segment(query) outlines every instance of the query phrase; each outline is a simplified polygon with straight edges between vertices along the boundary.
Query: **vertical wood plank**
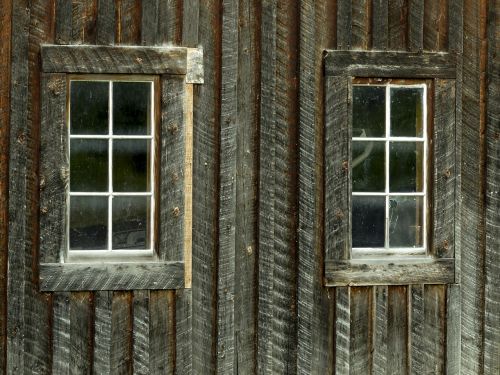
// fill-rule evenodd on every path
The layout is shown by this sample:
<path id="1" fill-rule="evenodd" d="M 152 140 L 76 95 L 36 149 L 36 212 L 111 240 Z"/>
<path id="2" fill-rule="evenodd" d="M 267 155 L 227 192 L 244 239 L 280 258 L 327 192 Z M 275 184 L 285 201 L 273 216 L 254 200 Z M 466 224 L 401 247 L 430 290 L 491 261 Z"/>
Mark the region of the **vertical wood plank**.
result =
<path id="1" fill-rule="evenodd" d="M 447 49 L 448 45 L 448 0 L 434 0 L 436 1 L 425 0 L 424 13 L 424 49 L 431 51 L 442 51 Z"/>
<path id="2" fill-rule="evenodd" d="M 150 325 L 149 333 L 150 347 L 149 351 L 150 365 L 150 374 L 171 374 L 174 370 L 175 346 L 175 296 L 173 291 L 150 291 L 150 309 L 149 313 Z"/>
<path id="3" fill-rule="evenodd" d="M 194 93 L 194 140 L 193 181 L 198 181 L 193 186 L 193 314 L 193 323 L 193 374 L 211 373 L 215 371 L 214 361 L 216 350 L 215 340 L 216 334 L 216 317 L 215 313 L 216 299 L 216 265 L 218 181 L 218 139 L 220 115 L 220 60 L 218 56 L 221 47 L 219 18 L 220 10 L 218 1 L 200 1 L 199 43 L 204 46 L 203 62 L 205 75 L 204 84 L 197 87 Z"/>
<path id="4" fill-rule="evenodd" d="M 270 373 L 272 369 L 272 328 L 273 306 L 272 300 L 274 257 L 274 211 L 275 189 L 274 181 L 275 165 L 275 126 L 276 116 L 275 97 L 274 93 L 276 89 L 276 15 L 277 9 L 275 0 L 263 0 L 262 5 L 260 47 L 261 63 L 260 111 L 259 180 L 259 216 L 258 235 L 259 239 L 258 252 L 258 330 L 257 338 L 258 366 L 258 374 Z"/>
<path id="5" fill-rule="evenodd" d="M 459 0 L 448 0 L 449 9 L 448 12 L 448 31 L 449 39 L 448 43 L 450 52 L 462 52 L 463 34 L 463 1 Z"/>
<path id="6" fill-rule="evenodd" d="M 94 322 L 93 318 L 94 314 L 93 294 L 89 292 L 73 292 L 70 298 L 70 342 L 69 365 L 70 374 L 92 374 L 94 332 Z"/>
<path id="7" fill-rule="evenodd" d="M 274 94 L 276 98 L 275 147 L 275 179 L 274 184 L 279 187 L 275 191 L 274 245 L 273 296 L 273 304 L 274 308 L 272 325 L 273 329 L 272 339 L 273 347 L 273 372 L 294 374 L 296 370 L 297 326 L 297 209 L 298 165 L 296 145 L 298 141 L 298 47 L 299 11 L 297 3 L 282 0 L 278 0 L 276 18 L 276 76 L 276 90 Z"/>
<path id="8" fill-rule="evenodd" d="M 132 374 L 133 370 L 133 360 L 132 356 L 133 336 L 132 332 L 133 328 L 133 295 L 129 292 L 113 292 L 112 301 L 111 330 L 111 341 L 110 364 L 110 374 Z"/>
<path id="9" fill-rule="evenodd" d="M 153 45 L 157 44 L 157 38 L 159 39 L 158 31 L 159 23 L 159 8 L 160 0 L 154 0 L 152 1 L 143 1 L 141 5 L 141 39 L 142 45 Z M 166 21 L 162 19 L 161 22 L 165 23 Z"/>
<path id="10" fill-rule="evenodd" d="M 421 51 L 424 47 L 424 4 L 425 0 L 409 0 L 408 27 L 408 46 L 410 51 Z"/>
<path id="11" fill-rule="evenodd" d="M 389 50 L 407 50 L 408 7 L 408 0 L 388 0 L 388 46 Z"/>
<path id="12" fill-rule="evenodd" d="M 433 231 L 432 246 L 430 253 L 439 258 L 452 258 L 454 254 L 455 242 L 454 233 L 456 192 L 455 188 L 457 167 L 455 153 L 456 149 L 455 138 L 455 80 L 437 80 L 434 84 L 434 122 L 433 126 L 434 154 L 433 192 L 433 220 L 432 227 Z"/>
<path id="13" fill-rule="evenodd" d="M 97 0 L 72 0 L 71 44 L 94 44 L 96 39 L 97 11 Z"/>
<path id="14" fill-rule="evenodd" d="M 162 182 L 160 186 L 160 221 L 161 225 L 159 236 L 159 254 L 161 259 L 171 261 L 183 259 L 184 221 L 185 210 L 184 203 L 184 173 L 185 151 L 185 134 L 184 109 L 185 89 L 184 78 L 163 76 L 161 82 L 162 91 L 161 122 L 161 165 L 160 178 Z"/>
<path id="15" fill-rule="evenodd" d="M 42 130 L 41 135 L 40 188 L 40 246 L 43 250 L 40 255 L 40 262 L 55 263 L 60 261 L 60 256 L 65 253 L 67 244 L 66 219 L 67 215 L 66 211 L 67 203 L 66 191 L 69 177 L 68 173 L 69 169 L 68 150 L 69 143 L 66 122 L 66 76 L 62 74 L 42 74 L 42 115 L 41 122 Z M 49 151 L 54 149 L 58 151 Z"/>
<path id="16" fill-rule="evenodd" d="M 500 2 L 488 1 L 488 54 L 487 125 L 486 136 L 487 140 L 486 181 L 486 221 L 485 280 L 485 311 L 484 334 L 484 373 L 500 373 L 500 368 L 500 242 L 500 111 L 498 103 L 500 103 L 500 58 L 498 54 L 498 48 L 500 37 Z"/>
<path id="17" fill-rule="evenodd" d="M 351 314 L 350 321 L 349 362 L 350 374 L 370 374 L 372 367 L 372 333 L 373 328 L 371 323 L 372 319 L 372 287 L 352 287 L 350 294 L 351 301 L 350 302 Z"/>
<path id="18" fill-rule="evenodd" d="M 357 49 L 361 49 L 365 50 L 369 48 L 371 40 L 370 36 L 371 30 L 371 24 L 372 0 L 353 0 L 352 3 L 352 48 Z"/>
<path id="19" fill-rule="evenodd" d="M 116 10 L 114 1 L 98 0 L 97 17 L 96 25 L 97 29 L 96 32 L 96 44 L 103 45 L 110 45 L 114 44 L 115 38 L 116 19 L 115 18 Z"/>
<path id="20" fill-rule="evenodd" d="M 351 48 L 352 38 L 352 4 L 351 0 L 337 0 L 337 19 L 336 23 L 337 27 L 337 49 L 343 50 L 347 50 Z"/>
<path id="21" fill-rule="evenodd" d="M 351 295 L 351 287 L 337 287 L 335 300 L 336 302 L 336 310 L 335 317 L 336 321 L 335 338 L 335 374 L 340 375 L 345 375 L 350 374 L 350 339 L 351 335 L 350 330 L 351 326 L 350 322 L 351 318 L 350 314 L 351 308 L 350 304 L 351 300 L 350 293 Z"/>
<path id="22" fill-rule="evenodd" d="M 424 341 L 425 335 L 433 333 L 425 331 L 425 324 L 424 285 L 421 284 L 409 285 L 409 301 L 410 305 L 409 310 L 410 314 L 409 321 L 409 363 L 410 363 L 409 368 L 411 374 L 423 374 L 425 363 L 424 354 L 426 350 Z"/>
<path id="23" fill-rule="evenodd" d="M 72 7 L 73 9 L 72 1 L 66 0 L 56 0 L 56 23 L 55 30 L 56 36 L 55 41 L 59 44 L 68 44 L 71 42 L 72 34 Z"/>
<path id="24" fill-rule="evenodd" d="M 53 302 L 52 349 L 52 373 L 57 374 L 65 375 L 69 374 L 69 363 L 68 359 L 70 356 L 70 293 L 54 293 Z"/>
<path id="25" fill-rule="evenodd" d="M 449 375 L 460 374 L 461 354 L 461 294 L 460 285 L 452 284 L 447 287 L 446 325 L 447 323 L 446 332 L 446 374 Z"/>
<path id="26" fill-rule="evenodd" d="M 188 375 L 192 374 L 192 317 L 191 313 L 192 309 L 192 289 L 176 290 L 175 307 L 175 336 L 176 334 L 175 343 L 176 352 L 175 357 L 175 363 L 176 373 L 180 373 Z"/>
<path id="27" fill-rule="evenodd" d="M 141 34 L 141 0 L 117 0 L 116 5 L 116 22 L 115 39 L 118 44 L 127 44 L 136 45 L 140 44 Z"/>
<path id="28" fill-rule="evenodd" d="M 325 102 L 325 186 L 329 186 L 325 193 L 325 245 L 326 259 L 347 259 L 350 251 L 350 201 L 349 190 L 350 136 L 348 105 L 348 77 L 326 77 Z"/>
<path id="29" fill-rule="evenodd" d="M 182 35 L 182 45 L 188 47 L 196 47 L 198 44 L 198 38 L 199 16 L 199 0 L 183 0 L 183 19 L 182 28 L 183 26 Z"/>
<path id="30" fill-rule="evenodd" d="M 423 373 L 443 374 L 445 369 L 445 331 L 446 327 L 445 323 L 446 315 L 446 285 L 426 285 L 424 289 L 424 318 L 425 326 L 423 334 L 424 344 L 424 348 L 423 365 L 424 363 Z"/>
<path id="31" fill-rule="evenodd" d="M 372 45 L 374 49 L 379 50 L 386 50 L 388 46 L 388 35 L 389 31 L 388 16 L 388 0 L 372 0 L 372 5 L 373 9 L 372 14 Z"/>
<path id="32" fill-rule="evenodd" d="M 235 365 L 239 373 L 256 373 L 256 349 L 255 340 L 257 332 L 257 264 L 257 225 L 258 193 L 257 189 L 258 159 L 258 135 L 259 123 L 260 55 L 258 50 L 260 19 L 260 8 L 256 2 L 245 0 L 240 0 L 236 16 L 239 24 L 237 67 L 237 73 L 239 78 L 236 89 L 237 93 L 237 110 L 236 119 L 238 124 L 233 135 L 236 139 L 236 179 L 235 192 L 236 196 L 235 229 L 238 234 L 235 238 L 235 301 L 234 305 L 235 313 Z"/>
<path id="33" fill-rule="evenodd" d="M 110 373 L 110 365 L 111 361 L 110 357 L 111 349 L 111 340 L 112 336 L 111 332 L 112 314 L 112 297 L 113 293 L 109 291 L 100 291 L 94 293 L 95 315 L 95 324 L 93 366 L 93 370 L 95 374 L 106 374 Z"/>
<path id="34" fill-rule="evenodd" d="M 150 335 L 149 308 L 149 291 L 145 290 L 134 291 L 133 300 L 133 373 L 146 375 L 150 373 L 149 365 L 150 361 L 149 357 L 150 345 L 149 339 Z"/>
<path id="35" fill-rule="evenodd" d="M 407 328 L 408 324 L 407 305 L 407 286 L 390 286 L 388 290 L 388 322 L 387 367 L 387 374 L 396 374 L 407 373 Z"/>
<path id="36" fill-rule="evenodd" d="M 373 332 L 374 336 L 373 341 L 373 375 L 385 375 L 387 367 L 387 359 L 388 355 L 387 350 L 388 342 L 387 344 L 388 326 L 388 286 L 378 286 L 374 288 L 375 299 L 374 318 L 374 327 Z"/>

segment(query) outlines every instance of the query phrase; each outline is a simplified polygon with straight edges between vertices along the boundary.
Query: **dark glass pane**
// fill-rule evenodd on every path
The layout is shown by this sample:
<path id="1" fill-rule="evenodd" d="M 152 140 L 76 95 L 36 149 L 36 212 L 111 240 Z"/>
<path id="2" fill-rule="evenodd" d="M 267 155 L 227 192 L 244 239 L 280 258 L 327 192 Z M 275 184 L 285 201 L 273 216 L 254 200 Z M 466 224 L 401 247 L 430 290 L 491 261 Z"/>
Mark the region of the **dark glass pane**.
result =
<path id="1" fill-rule="evenodd" d="M 149 147 L 150 141 L 142 139 L 135 139 L 131 140 L 113 140 L 113 190 L 117 192 L 145 192 L 149 189 L 148 178 L 149 167 L 148 162 Z"/>
<path id="2" fill-rule="evenodd" d="M 385 142 L 361 141 L 352 141 L 352 190 L 358 192 L 381 192 L 385 191 Z"/>
<path id="3" fill-rule="evenodd" d="M 389 239 L 389 243 L 390 247 L 419 247 L 423 246 L 423 228 L 422 224 L 423 218 L 423 197 L 390 197 L 390 216 Z"/>
<path id="4" fill-rule="evenodd" d="M 112 230 L 113 234 L 113 238 L 112 242 L 114 250 L 119 249 L 149 249 L 149 235 L 150 231 L 149 224 L 149 214 L 150 197 L 134 197 L 127 196 L 123 197 L 113 197 L 113 226 Z"/>
<path id="5" fill-rule="evenodd" d="M 365 136 L 368 137 L 381 137 L 385 136 L 385 87 L 381 86 L 353 86 L 353 106 L 352 111 L 353 125 L 353 137 L 360 137 Z"/>
<path id="6" fill-rule="evenodd" d="M 398 136 L 421 137 L 423 133 L 423 128 L 422 124 L 423 118 L 423 107 L 422 102 L 423 92 L 423 88 L 417 88 L 391 88 L 391 136 Z"/>
<path id="7" fill-rule="evenodd" d="M 82 139 L 72 139 L 70 143 L 70 190 L 76 192 L 84 192 L 99 192 L 108 191 L 108 140 Z"/>
<path id="8" fill-rule="evenodd" d="M 421 192 L 423 187 L 423 143 L 407 142 L 391 142 L 390 147 L 390 192 Z"/>
<path id="9" fill-rule="evenodd" d="M 100 250 L 107 249 L 108 205 L 108 197 L 71 196 L 70 201 L 70 228 L 69 233 L 70 245 L 70 249 L 75 250 Z"/>
<path id="10" fill-rule="evenodd" d="M 113 82 L 113 133 L 119 135 L 144 135 L 150 133 L 150 116 L 151 94 L 151 82 Z"/>
<path id="11" fill-rule="evenodd" d="M 352 247 L 384 247 L 385 243 L 385 197 L 370 197 L 352 196 Z"/>
<path id="12" fill-rule="evenodd" d="M 71 81 L 70 123 L 70 130 L 71 134 L 108 134 L 108 108 L 109 86 L 109 82 L 83 81 Z"/>

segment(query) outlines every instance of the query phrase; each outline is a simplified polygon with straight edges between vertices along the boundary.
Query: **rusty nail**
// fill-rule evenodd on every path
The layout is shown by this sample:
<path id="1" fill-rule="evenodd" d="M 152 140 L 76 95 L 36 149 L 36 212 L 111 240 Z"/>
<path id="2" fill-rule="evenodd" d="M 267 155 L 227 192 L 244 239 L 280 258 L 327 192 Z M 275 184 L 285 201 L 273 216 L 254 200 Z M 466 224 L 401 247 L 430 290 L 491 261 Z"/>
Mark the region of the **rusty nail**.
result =
<path id="1" fill-rule="evenodd" d="M 48 212 L 48 208 L 45 206 L 40 208 L 42 209 L 40 210 L 42 214 L 46 214 Z"/>
<path id="2" fill-rule="evenodd" d="M 443 248 L 446 249 L 448 249 L 449 248 L 449 244 L 448 240 L 444 240 L 443 244 Z"/>
<path id="3" fill-rule="evenodd" d="M 248 246 L 246 250 L 248 255 L 251 255 L 253 252 L 252 246 Z"/>
<path id="4" fill-rule="evenodd" d="M 179 129 L 177 124 L 172 124 L 170 125 L 169 125 L 168 129 L 171 134 L 174 134 L 178 132 L 178 128 Z"/>
<path id="5" fill-rule="evenodd" d="M 17 142 L 20 144 L 24 144 L 25 139 L 25 135 L 24 133 L 20 133 L 17 138 Z"/>
<path id="6" fill-rule="evenodd" d="M 178 217 L 180 213 L 180 211 L 179 207 L 175 207 L 173 210 L 173 215 L 176 217 Z"/>
<path id="7" fill-rule="evenodd" d="M 449 169 L 447 169 L 444 174 L 445 178 L 447 178 L 447 179 L 451 177 L 451 170 Z"/>
<path id="8" fill-rule="evenodd" d="M 45 187 L 46 182 L 45 177 L 46 176 L 41 176 L 40 179 L 40 183 L 39 185 L 40 189 L 44 189 Z"/>
<path id="9" fill-rule="evenodd" d="M 342 169 L 345 171 L 349 170 L 348 169 L 348 161 L 346 160 L 344 161 L 343 161 L 342 165 Z"/>

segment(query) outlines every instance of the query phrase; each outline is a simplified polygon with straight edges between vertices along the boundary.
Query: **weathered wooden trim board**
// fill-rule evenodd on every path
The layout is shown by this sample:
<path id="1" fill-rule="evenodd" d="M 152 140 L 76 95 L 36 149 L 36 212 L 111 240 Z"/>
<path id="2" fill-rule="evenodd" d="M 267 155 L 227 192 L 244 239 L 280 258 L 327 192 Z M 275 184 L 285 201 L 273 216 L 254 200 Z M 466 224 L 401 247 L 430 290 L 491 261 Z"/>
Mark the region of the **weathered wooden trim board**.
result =
<path id="1" fill-rule="evenodd" d="M 132 263 L 114 263 L 110 264 L 102 263 L 98 264 L 94 263 L 79 264 L 75 263 L 44 263 L 40 264 L 40 291 L 49 291 L 123 290 L 146 289 L 176 289 L 184 287 L 184 262 L 134 262 Z"/>
<path id="2" fill-rule="evenodd" d="M 364 260 L 360 261 L 352 260 L 337 260 L 325 261 L 325 286 L 331 286 L 403 285 L 423 283 L 428 284 L 443 284 L 454 283 L 454 259 L 446 259 L 418 258 L 417 259 L 393 260 Z"/>
<path id="3" fill-rule="evenodd" d="M 425 52 L 417 53 L 407 52 L 357 51 L 327 50 L 325 53 L 325 76 L 338 76 L 342 75 L 347 76 L 383 78 L 445 78 L 452 79 L 456 78 L 457 55 L 452 53 L 434 52 Z"/>

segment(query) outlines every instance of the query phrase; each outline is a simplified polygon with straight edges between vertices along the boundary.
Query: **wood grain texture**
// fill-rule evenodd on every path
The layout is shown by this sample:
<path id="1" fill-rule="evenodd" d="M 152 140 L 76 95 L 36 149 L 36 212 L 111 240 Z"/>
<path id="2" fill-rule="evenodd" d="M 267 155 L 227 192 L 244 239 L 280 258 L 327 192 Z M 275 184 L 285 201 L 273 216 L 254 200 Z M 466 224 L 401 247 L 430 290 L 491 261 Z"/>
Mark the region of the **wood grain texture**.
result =
<path id="1" fill-rule="evenodd" d="M 423 365 L 423 373 L 428 373 L 443 374 L 445 370 L 445 353 L 446 327 L 445 321 L 446 317 L 446 285 L 425 285 L 424 290 L 424 329 L 422 337 L 424 342 Z"/>
<path id="2" fill-rule="evenodd" d="M 155 0 L 151 1 L 143 1 L 141 5 L 141 45 L 154 45 L 161 44 L 161 42 L 157 43 L 157 39 L 160 39 L 158 29 L 159 25 L 158 21 L 160 16 L 159 12 L 160 0 Z M 167 22 L 162 19 L 162 24 Z M 161 2 L 164 4 L 167 2 Z"/>
<path id="3" fill-rule="evenodd" d="M 424 7 L 424 35 L 423 46 L 425 50 L 434 51 L 444 51 L 448 49 L 448 0 L 444 0 L 432 1 L 426 0 Z"/>
<path id="4" fill-rule="evenodd" d="M 420 53 L 368 51 L 327 51 L 325 58 L 325 74 L 328 76 L 342 76 L 347 75 L 359 77 L 384 77 L 415 78 L 450 78 L 452 79 L 456 77 L 456 55 L 445 53 Z"/>
<path id="5" fill-rule="evenodd" d="M 378 286 L 373 288 L 374 290 L 374 305 L 372 321 L 373 319 L 373 350 L 372 359 L 373 357 L 372 372 L 375 375 L 385 375 L 387 371 L 387 360 L 388 356 L 387 349 L 388 344 L 387 340 L 388 330 L 388 286 Z"/>
<path id="6" fill-rule="evenodd" d="M 98 0 L 97 14 L 96 29 L 96 44 L 103 45 L 110 45 L 114 44 L 115 38 L 115 25 L 116 21 L 115 17 L 116 13 L 115 2 L 111 1 L 102 0 Z"/>
<path id="7" fill-rule="evenodd" d="M 326 78 L 325 97 L 325 187 L 325 214 L 325 259 L 330 260 L 343 260 L 348 259 L 350 250 L 350 178 L 349 174 L 350 154 L 350 132 L 348 106 L 348 90 L 349 79 L 345 76 Z"/>
<path id="8" fill-rule="evenodd" d="M 93 293 L 86 292 L 71 293 L 70 302 L 70 335 L 69 358 L 68 358 L 70 374 L 92 374 L 94 334 L 94 314 Z"/>
<path id="9" fill-rule="evenodd" d="M 200 8 L 199 25 L 199 42 L 206 47 L 204 53 L 205 83 L 197 87 L 194 93 L 194 121 L 193 200 L 193 317 L 193 374 L 215 373 L 215 353 L 216 321 L 215 308 L 216 304 L 217 220 L 218 182 L 218 150 L 220 119 L 220 60 L 219 55 L 221 46 L 219 16 L 221 10 L 217 1 L 204 1 L 199 3 Z"/>
<path id="10" fill-rule="evenodd" d="M 68 359 L 70 355 L 70 293 L 65 292 L 61 293 L 55 293 L 53 297 L 53 314 L 52 337 L 52 373 L 65 375 L 69 374 L 69 363 Z"/>
<path id="11" fill-rule="evenodd" d="M 177 290 L 175 296 L 175 364 L 176 372 L 188 375 L 192 374 L 192 294 L 192 290 L 188 289 Z"/>
<path id="12" fill-rule="evenodd" d="M 138 0 L 118 0 L 116 3 L 116 22 L 115 39 L 118 44 L 139 45 L 141 36 L 141 5 L 142 1 Z"/>
<path id="13" fill-rule="evenodd" d="M 184 238 L 184 217 L 185 213 L 184 200 L 184 174 L 185 152 L 185 139 L 186 125 L 184 117 L 184 106 L 185 94 L 184 79 L 164 76 L 161 83 L 162 89 L 161 124 L 161 138 L 160 205 L 160 212 L 159 255 L 161 260 L 182 261 L 184 250 L 183 244 Z"/>
<path id="14" fill-rule="evenodd" d="M 351 308 L 350 319 L 351 329 L 350 327 L 349 354 L 349 364 L 350 374 L 370 374 L 372 367 L 372 352 L 373 348 L 372 343 L 373 328 L 371 319 L 372 315 L 372 299 L 373 295 L 371 287 L 352 287 L 350 294 L 351 299 L 350 304 Z"/>
<path id="15" fill-rule="evenodd" d="M 96 40 L 97 0 L 73 0 L 72 3 L 71 32 L 71 44 L 94 44 Z"/>
<path id="16" fill-rule="evenodd" d="M 422 51 L 424 48 L 424 6 L 425 0 L 409 0 L 408 23 L 408 51 Z"/>
<path id="17" fill-rule="evenodd" d="M 408 349 L 409 371 L 412 374 L 420 374 L 424 373 L 425 363 L 424 353 L 427 351 L 425 339 L 426 335 L 430 335 L 434 333 L 426 331 L 424 295 L 424 284 L 414 284 L 408 286 L 409 320 L 408 318 L 409 330 L 408 335 L 409 345 Z"/>
<path id="18" fill-rule="evenodd" d="M 72 1 L 64 0 L 56 0 L 55 3 L 56 16 L 55 33 L 56 35 L 55 40 L 57 44 L 70 44 L 72 36 L 72 18 L 73 12 L 72 10 L 73 6 Z"/>
<path id="19" fill-rule="evenodd" d="M 133 297 L 132 293 L 120 291 L 118 292 L 113 292 L 112 301 L 111 330 L 110 372 L 110 374 L 133 374 Z"/>
<path id="20" fill-rule="evenodd" d="M 275 146 L 275 177 L 274 184 L 278 187 L 275 191 L 274 234 L 273 306 L 274 308 L 272 324 L 273 363 L 272 372 L 296 374 L 297 324 L 297 231 L 298 155 L 296 147 L 298 140 L 298 83 L 299 11 L 298 3 L 278 0 L 276 16 L 276 89 L 274 93 L 276 97 Z"/>
<path id="21" fill-rule="evenodd" d="M 260 90 L 260 123 L 259 136 L 260 140 L 259 149 L 259 191 L 258 260 L 258 320 L 257 343 L 257 374 L 265 374 L 272 372 L 272 328 L 273 308 L 272 301 L 274 258 L 274 212 L 275 186 L 274 182 L 275 164 L 275 131 L 276 109 L 275 102 L 276 98 L 274 94 L 276 87 L 276 14 L 277 10 L 275 0 L 262 0 L 260 48 L 261 61 L 260 70 L 261 81 Z"/>
<path id="22" fill-rule="evenodd" d="M 388 298 L 387 353 L 387 362 L 386 373 L 395 375 L 407 372 L 408 323 L 407 304 L 406 305 L 408 288 L 405 286 L 388 286 Z"/>
<path id="23" fill-rule="evenodd" d="M 237 69 L 238 80 L 236 89 L 237 101 L 236 127 L 233 132 L 233 136 L 236 140 L 235 155 L 236 159 L 235 204 L 235 233 L 240 234 L 235 236 L 234 316 L 235 322 L 235 365 L 238 373 L 256 373 L 257 357 L 255 341 L 257 333 L 257 261 L 258 255 L 257 232 L 258 206 L 258 135 L 260 115 L 259 108 L 260 80 L 259 22 L 260 18 L 259 12 L 260 8 L 257 3 L 247 0 L 241 0 L 237 10 L 237 18 L 239 22 Z"/>
<path id="24" fill-rule="evenodd" d="M 432 226 L 433 236 L 430 254 L 439 258 L 453 258 L 455 251 L 455 204 L 457 200 L 456 191 L 456 177 L 457 173 L 455 135 L 455 80 L 438 80 L 434 84 L 434 113 L 433 128 L 434 166 L 432 187 L 433 205 Z"/>
<path id="25" fill-rule="evenodd" d="M 189 47 L 196 47 L 198 44 L 199 13 L 199 0 L 183 0 L 183 7 L 182 40 L 182 45 Z"/>
<path id="26" fill-rule="evenodd" d="M 150 318 L 150 347 L 149 351 L 150 365 L 149 369 L 151 374 L 172 374 L 174 370 L 175 352 L 175 307 L 175 295 L 173 291 L 150 291 L 150 310 L 149 314 Z"/>
<path id="27" fill-rule="evenodd" d="M 461 193 L 462 197 L 461 220 L 463 224 L 461 228 L 461 280 L 462 306 L 461 371 L 465 374 L 479 374 L 483 372 L 484 345 L 483 347 L 485 296 L 484 292 L 485 276 L 485 223 L 484 219 L 485 205 L 485 172 L 484 167 L 486 119 L 485 106 L 485 77 L 483 73 L 486 66 L 486 44 L 481 42 L 486 40 L 486 2 L 465 0 L 464 4 L 463 67 L 462 104 L 462 134 Z"/>
<path id="28" fill-rule="evenodd" d="M 9 141 L 10 119 L 10 93 L 11 59 L 12 5 L 12 0 L 4 0 L 0 2 L 0 23 L 2 26 L 0 29 L 0 147 L 3 151 L 0 155 L 0 373 L 6 373 L 7 339 L 7 301 L 8 251 L 9 215 L 8 190 L 9 186 Z"/>
<path id="29" fill-rule="evenodd" d="M 389 263 L 384 260 L 379 261 L 363 260 L 358 261 L 340 260 L 331 260 L 325 261 L 325 273 L 326 285 L 331 286 L 360 285 L 396 285 L 418 283 L 427 283 L 431 284 L 454 283 L 454 259 L 448 259 L 444 258 L 435 260 L 427 258 L 423 259 L 417 258 L 411 259 L 395 260 Z"/>
<path id="30" fill-rule="evenodd" d="M 137 290 L 133 292 L 133 325 L 132 329 L 133 335 L 133 374 L 139 374 L 146 375 L 150 373 L 149 364 L 150 366 L 150 332 L 149 299 L 149 290 Z"/>
<path id="31" fill-rule="evenodd" d="M 102 74 L 106 73 L 113 74 L 186 74 L 186 48 L 178 47 L 149 47 L 99 46 L 77 45 L 65 46 L 43 45 L 41 49 L 42 71 L 50 73 L 83 73 Z"/>
<path id="32" fill-rule="evenodd" d="M 94 339 L 93 368 L 95 374 L 106 374 L 110 373 L 110 360 L 111 346 L 112 304 L 113 292 L 107 291 L 96 291 L 94 295 L 95 314 L 94 323 L 95 328 Z"/>
<path id="33" fill-rule="evenodd" d="M 89 264 L 67 263 L 63 264 L 55 263 L 41 263 L 40 268 L 40 290 L 45 291 L 112 290 L 157 289 L 169 289 L 182 288 L 184 284 L 184 268 L 182 262 L 152 262 L 140 263 L 93 263 Z"/>
<path id="34" fill-rule="evenodd" d="M 335 318 L 336 322 L 335 331 L 335 374 L 350 374 L 351 370 L 350 365 L 350 356 L 351 320 L 351 287 L 339 287 L 335 289 L 336 295 L 335 299 L 336 303 L 336 307 Z"/>
<path id="35" fill-rule="evenodd" d="M 66 193 L 69 181 L 69 165 L 68 150 L 69 146 L 68 131 L 66 124 L 66 92 L 67 84 L 65 74 L 43 74 L 42 79 L 42 107 L 41 130 L 40 185 L 40 262 L 55 263 L 60 261 L 66 253 L 67 241 L 67 199 Z"/>
<path id="36" fill-rule="evenodd" d="M 369 49 L 371 40 L 370 36 L 371 34 L 371 24 L 372 0 L 356 0 L 352 2 L 351 8 L 352 18 L 352 35 L 351 44 L 353 49 L 362 49 L 364 50 Z"/>
<path id="37" fill-rule="evenodd" d="M 337 22 L 336 20 L 337 29 L 336 33 L 337 37 L 337 49 L 342 50 L 348 50 L 351 48 L 352 38 L 352 1 L 348 0 L 337 0 Z"/>
<path id="38" fill-rule="evenodd" d="M 388 36 L 389 32 L 388 15 L 388 0 L 372 0 L 372 19 L 371 23 L 372 27 L 372 45 L 374 49 L 379 50 L 387 50 L 388 46 Z"/>
<path id="39" fill-rule="evenodd" d="M 408 0 L 388 0 L 388 49 L 394 51 L 403 51 L 407 50 L 408 44 Z"/>
<path id="40" fill-rule="evenodd" d="M 447 286 L 446 325 L 446 375 L 460 374 L 461 362 L 461 287 L 457 284 L 451 284 Z"/>
<path id="41" fill-rule="evenodd" d="M 485 282 L 485 310 L 484 333 L 484 374 L 500 372 L 500 318 L 500 111 L 498 103 L 500 103 L 500 58 L 498 54 L 498 49 L 500 33 L 500 2 L 488 1 L 488 68 L 487 109 L 486 152 L 487 156 L 486 165 L 486 228 L 485 271 L 486 275 Z"/>

